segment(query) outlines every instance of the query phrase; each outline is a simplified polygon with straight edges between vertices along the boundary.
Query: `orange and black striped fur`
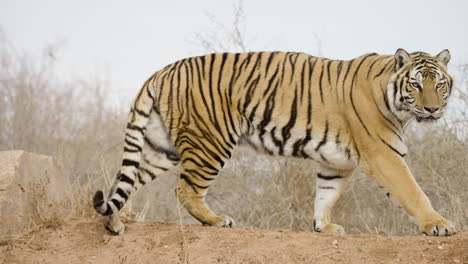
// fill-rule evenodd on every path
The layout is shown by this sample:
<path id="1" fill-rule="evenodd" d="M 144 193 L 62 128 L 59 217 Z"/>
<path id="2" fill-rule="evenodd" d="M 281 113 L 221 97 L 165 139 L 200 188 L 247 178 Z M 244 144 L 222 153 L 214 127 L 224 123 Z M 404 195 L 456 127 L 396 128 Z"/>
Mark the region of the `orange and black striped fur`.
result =
<path id="1" fill-rule="evenodd" d="M 205 203 L 204 198 L 208 189 L 240 140 L 271 154 L 306 158 L 319 161 L 314 217 L 314 230 L 323 232 L 344 233 L 343 227 L 330 223 L 330 213 L 343 188 L 344 184 L 358 165 L 365 174 L 371 177 L 415 219 L 421 231 L 429 235 L 450 235 L 456 232 L 453 224 L 438 214 L 413 178 L 403 158 L 407 151 L 403 138 L 404 129 L 411 120 L 425 121 L 438 119 L 444 113 L 453 82 L 446 68 L 451 56 L 446 49 L 435 57 L 423 52 L 408 53 L 400 48 L 394 55 L 366 54 L 352 60 L 345 61 L 314 57 L 303 53 L 281 52 L 221 53 L 183 59 L 158 71 L 144 84 L 131 109 L 126 130 L 122 166 L 107 199 L 100 190 L 94 196 L 94 207 L 100 214 L 108 216 L 107 228 L 118 235 L 124 232 L 124 226 L 119 219 L 118 213 L 132 193 L 164 172 L 180 163 L 182 170 L 175 192 L 190 214 L 204 224 L 216 226 L 231 226 L 234 222 L 229 216 L 215 214 Z"/>

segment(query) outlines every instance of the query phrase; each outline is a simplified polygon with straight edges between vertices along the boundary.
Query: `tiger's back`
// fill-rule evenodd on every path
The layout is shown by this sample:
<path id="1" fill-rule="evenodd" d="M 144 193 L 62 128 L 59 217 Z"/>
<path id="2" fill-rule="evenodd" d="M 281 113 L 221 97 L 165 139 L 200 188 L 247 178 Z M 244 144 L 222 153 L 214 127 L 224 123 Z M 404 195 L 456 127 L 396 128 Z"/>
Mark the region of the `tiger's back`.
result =
<path id="1" fill-rule="evenodd" d="M 217 132 L 213 137 L 225 139 L 222 147 L 231 148 L 236 144 L 239 137 L 244 137 L 250 144 L 271 154 L 311 158 L 324 162 L 329 161 L 330 167 L 342 160 L 340 167 L 348 167 L 352 164 L 345 164 L 355 153 L 345 114 L 346 103 L 343 99 L 343 87 L 346 83 L 346 70 L 350 62 L 315 57 L 302 53 L 272 52 L 233 54 L 223 53 L 185 59 L 168 66 L 156 74 L 156 89 L 160 89 L 160 95 L 156 101 L 166 125 L 169 129 L 172 141 L 176 143 L 178 133 L 187 127 L 192 133 L 197 130 L 204 134 Z M 190 119 L 201 121 L 203 126 L 198 126 Z"/>

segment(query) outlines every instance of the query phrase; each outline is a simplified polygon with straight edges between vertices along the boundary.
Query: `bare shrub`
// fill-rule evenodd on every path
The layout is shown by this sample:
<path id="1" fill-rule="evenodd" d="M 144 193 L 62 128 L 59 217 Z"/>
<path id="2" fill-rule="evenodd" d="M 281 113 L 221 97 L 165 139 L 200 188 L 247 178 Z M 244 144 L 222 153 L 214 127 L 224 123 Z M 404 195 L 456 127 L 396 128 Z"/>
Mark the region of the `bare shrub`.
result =
<path id="1" fill-rule="evenodd" d="M 2 34 L 0 42 L 0 151 L 18 149 L 53 156 L 56 163 L 70 180 L 75 191 L 75 198 L 63 207 L 62 213 L 85 216 L 94 216 L 90 202 L 91 198 L 91 192 L 95 191 L 95 186 L 104 184 L 104 176 L 109 177 L 110 172 L 115 173 L 119 163 L 123 134 L 123 129 L 126 117 L 123 111 L 112 109 L 106 105 L 106 91 L 105 82 L 97 78 L 93 80 L 76 80 L 68 82 L 61 81 L 56 74 L 55 68 L 56 52 L 49 49 L 38 59 L 25 53 L 18 52 Z M 45 196 L 38 193 L 36 199 L 40 199 Z"/>

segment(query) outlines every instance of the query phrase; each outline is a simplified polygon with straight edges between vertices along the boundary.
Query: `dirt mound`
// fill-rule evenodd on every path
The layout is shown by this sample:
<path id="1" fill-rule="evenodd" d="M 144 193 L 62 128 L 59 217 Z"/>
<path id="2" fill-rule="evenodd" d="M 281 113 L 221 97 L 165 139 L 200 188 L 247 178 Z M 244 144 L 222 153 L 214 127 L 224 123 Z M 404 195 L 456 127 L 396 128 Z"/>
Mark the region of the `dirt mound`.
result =
<path id="1" fill-rule="evenodd" d="M 78 218 L 71 218 L 65 220 L 59 228 L 43 228 L 21 238 L 0 241 L 0 263 L 175 263 L 468 263 L 468 233 L 459 233 L 454 236 L 437 238 L 415 235 L 397 237 L 382 234 L 374 235 L 355 235 L 333 236 L 307 232 L 295 232 L 280 230 L 262 230 L 255 228 L 235 228 L 231 229 L 191 225 L 182 226 L 158 223 L 149 223 L 133 222 L 127 223 L 127 233 L 122 236 L 110 236 L 98 221 Z"/>

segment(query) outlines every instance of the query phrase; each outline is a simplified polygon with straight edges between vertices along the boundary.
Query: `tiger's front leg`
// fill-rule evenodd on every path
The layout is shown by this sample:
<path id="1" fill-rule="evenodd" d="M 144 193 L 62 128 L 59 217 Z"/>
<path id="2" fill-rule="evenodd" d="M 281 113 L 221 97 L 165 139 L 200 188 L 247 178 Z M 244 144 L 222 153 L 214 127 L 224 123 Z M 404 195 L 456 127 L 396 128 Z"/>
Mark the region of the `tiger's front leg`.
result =
<path id="1" fill-rule="evenodd" d="M 354 171 L 354 169 L 344 171 L 336 170 L 322 165 L 317 169 L 316 195 L 314 205 L 314 231 L 331 234 L 345 234 L 344 228 L 341 226 L 336 224 L 330 223 L 331 214 L 332 208 L 342 192 L 347 181 Z"/>
<path id="2" fill-rule="evenodd" d="M 388 149 L 383 148 L 373 153 L 367 153 L 361 160 L 360 164 L 361 168 L 365 174 L 374 178 L 401 206 L 417 223 L 421 232 L 427 235 L 436 236 L 446 236 L 456 234 L 456 230 L 452 222 L 444 218 L 434 210 L 429 200 L 417 183 L 408 168 L 403 158 L 394 152 Z"/>

